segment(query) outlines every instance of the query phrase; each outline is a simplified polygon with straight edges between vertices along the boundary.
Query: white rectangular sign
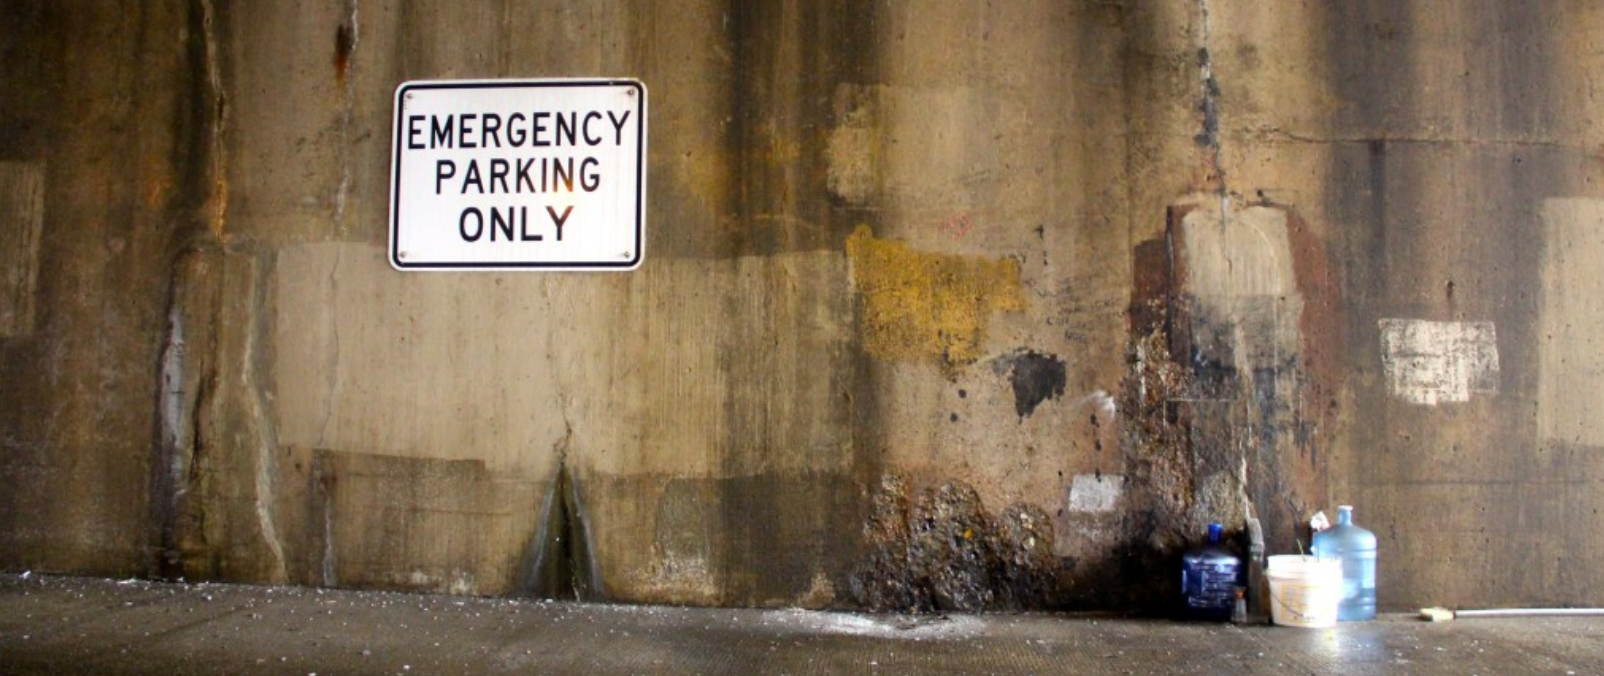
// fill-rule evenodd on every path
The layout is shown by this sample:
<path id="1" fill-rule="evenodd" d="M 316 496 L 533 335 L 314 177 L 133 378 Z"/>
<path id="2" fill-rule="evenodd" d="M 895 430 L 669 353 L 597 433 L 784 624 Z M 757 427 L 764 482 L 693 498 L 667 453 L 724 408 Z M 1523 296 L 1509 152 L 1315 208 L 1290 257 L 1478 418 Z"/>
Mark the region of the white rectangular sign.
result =
<path id="1" fill-rule="evenodd" d="M 631 270 L 643 260 L 645 244 L 645 158 L 647 131 L 647 91 L 638 80 L 408 81 L 397 88 L 395 97 L 389 258 L 397 270 Z"/>

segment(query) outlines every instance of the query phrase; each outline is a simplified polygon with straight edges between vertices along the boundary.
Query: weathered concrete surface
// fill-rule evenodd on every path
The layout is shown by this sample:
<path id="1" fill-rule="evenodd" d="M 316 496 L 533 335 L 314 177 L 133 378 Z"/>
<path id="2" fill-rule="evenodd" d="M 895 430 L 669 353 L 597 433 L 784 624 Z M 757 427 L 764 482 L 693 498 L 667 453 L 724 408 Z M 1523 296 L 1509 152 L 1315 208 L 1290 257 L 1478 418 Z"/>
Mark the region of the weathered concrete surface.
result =
<path id="1" fill-rule="evenodd" d="M 1382 537 L 1382 605 L 1599 603 L 1600 430 L 1593 419 L 1604 292 L 1590 263 L 1600 249 L 1603 128 L 1592 113 L 1604 11 L 1585 1 L 1274 3 L 1222 0 L 935 2 L 454 3 L 437 0 L 74 2 L 17 1 L 2 10 L 0 130 L 0 568 L 703 605 L 1163 608 L 1173 594 L 1175 560 L 1211 520 L 1262 523 L 1272 552 L 1294 551 L 1310 514 L 1346 502 Z M 649 258 L 629 274 L 400 274 L 384 265 L 391 92 L 410 78 L 638 76 L 651 88 Z M 885 510 L 885 486 L 901 486 L 902 507 Z"/>
<path id="2" fill-rule="evenodd" d="M 31 320 L 13 324 L 0 349 L 0 374 L 5 401 L 1 407 L 0 520 L 7 566 L 25 565 L 110 574 L 146 571 L 153 541 L 147 487 L 156 436 L 158 358 L 175 252 L 202 227 L 202 207 L 209 202 L 205 176 L 211 139 L 203 78 L 190 78 L 194 43 L 178 37 L 201 22 L 197 9 L 176 3 L 75 3 L 73 7 L 26 2 L 6 5 L 0 49 L 6 79 L 16 91 L 0 100 L 0 158 L 26 175 L 42 176 L 41 233 L 36 245 L 27 242 L 27 206 L 7 204 L 5 229 L 9 260 L 38 269 L 36 280 L 14 288 L 33 291 Z"/>
<path id="3" fill-rule="evenodd" d="M 222 585 L 180 585 L 6 576 L 0 580 L 0 667 L 8 674 L 415 674 L 420 673 L 597 675 L 651 673 L 749 674 L 753 673 L 1046 674 L 1416 674 L 1465 673 L 1530 674 L 1591 674 L 1604 665 L 1604 623 L 1595 618 L 1480 619 L 1428 624 L 1400 614 L 1325 630 L 1141 620 L 1097 615 L 953 615 L 913 617 L 797 610 L 711 609 L 559 603 L 519 599 L 457 599 L 404 594 Z"/>
<path id="4" fill-rule="evenodd" d="M 1598 8 L 1584 3 L 1451 3 L 1433 7 L 1351 7 L 1331 17 L 1349 29 L 1331 32 L 1329 51 L 1366 55 L 1330 63 L 1332 87 L 1342 102 L 1331 119 L 1323 213 L 1330 250 L 1341 265 L 1349 345 L 1343 360 L 1356 368 L 1338 402 L 1347 423 L 1333 448 L 1331 491 L 1370 505 L 1371 521 L 1400 555 L 1392 570 L 1411 596 L 1460 603 L 1503 604 L 1592 601 L 1601 579 L 1589 560 L 1597 530 L 1587 526 L 1598 507 L 1596 455 L 1547 439 L 1536 423 L 1545 415 L 1539 387 L 1544 377 L 1542 325 L 1553 322 L 1589 324 L 1587 312 L 1545 308 L 1544 269 L 1566 242 L 1545 236 L 1544 206 L 1553 198 L 1597 195 L 1599 128 L 1592 118 L 1584 84 L 1600 58 L 1590 47 L 1600 29 Z M 1381 362 L 1360 356 L 1377 347 L 1369 323 L 1391 318 L 1490 323 L 1497 328 L 1497 386 L 1462 403 L 1426 407 L 1395 397 L 1377 377 Z M 1429 89 L 1433 93 L 1397 98 L 1396 92 Z"/>

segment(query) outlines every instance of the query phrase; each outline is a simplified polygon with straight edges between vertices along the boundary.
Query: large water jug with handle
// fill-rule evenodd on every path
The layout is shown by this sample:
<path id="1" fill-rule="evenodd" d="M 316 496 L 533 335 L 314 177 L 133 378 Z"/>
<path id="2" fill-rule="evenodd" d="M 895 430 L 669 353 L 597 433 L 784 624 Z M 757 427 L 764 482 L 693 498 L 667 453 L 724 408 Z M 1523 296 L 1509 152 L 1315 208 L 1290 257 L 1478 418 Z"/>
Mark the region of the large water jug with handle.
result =
<path id="1" fill-rule="evenodd" d="M 1321 558 L 1336 558 L 1342 561 L 1343 595 L 1338 608 L 1338 621 L 1373 620 L 1377 611 L 1377 538 L 1372 532 L 1353 524 L 1353 507 L 1344 505 L 1338 508 L 1337 525 L 1314 535 L 1312 547 L 1314 555 Z"/>

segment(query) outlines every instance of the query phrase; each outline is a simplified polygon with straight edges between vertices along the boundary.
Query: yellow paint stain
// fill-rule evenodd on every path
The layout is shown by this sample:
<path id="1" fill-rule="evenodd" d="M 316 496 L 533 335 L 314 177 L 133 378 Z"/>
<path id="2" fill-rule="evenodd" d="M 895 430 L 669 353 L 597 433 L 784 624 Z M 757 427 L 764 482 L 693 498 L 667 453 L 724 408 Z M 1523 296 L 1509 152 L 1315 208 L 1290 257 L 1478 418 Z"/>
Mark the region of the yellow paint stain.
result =
<path id="1" fill-rule="evenodd" d="M 868 226 L 859 226 L 845 243 L 856 287 L 861 297 L 860 331 L 867 350 L 878 358 L 889 360 L 936 359 L 949 366 L 974 362 L 980 355 L 991 313 L 1024 310 L 1024 297 L 1017 261 L 916 251 L 904 243 L 874 238 Z"/>

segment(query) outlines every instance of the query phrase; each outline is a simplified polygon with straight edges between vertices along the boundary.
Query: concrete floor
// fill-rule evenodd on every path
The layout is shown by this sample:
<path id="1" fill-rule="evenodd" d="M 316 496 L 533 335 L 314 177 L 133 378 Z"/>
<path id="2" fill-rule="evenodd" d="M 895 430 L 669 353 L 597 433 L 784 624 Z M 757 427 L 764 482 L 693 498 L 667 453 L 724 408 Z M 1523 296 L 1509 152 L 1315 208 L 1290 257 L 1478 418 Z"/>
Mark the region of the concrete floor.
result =
<path id="1" fill-rule="evenodd" d="M 915 618 L 786 610 L 721 610 L 618 606 L 205 584 L 190 585 L 16 575 L 0 576 L 0 674 L 587 674 L 1122 674 L 1604 674 L 1604 618 L 1457 621 L 1430 625 L 1401 615 L 1324 630 L 1230 626 L 1088 616 L 1000 615 Z"/>

